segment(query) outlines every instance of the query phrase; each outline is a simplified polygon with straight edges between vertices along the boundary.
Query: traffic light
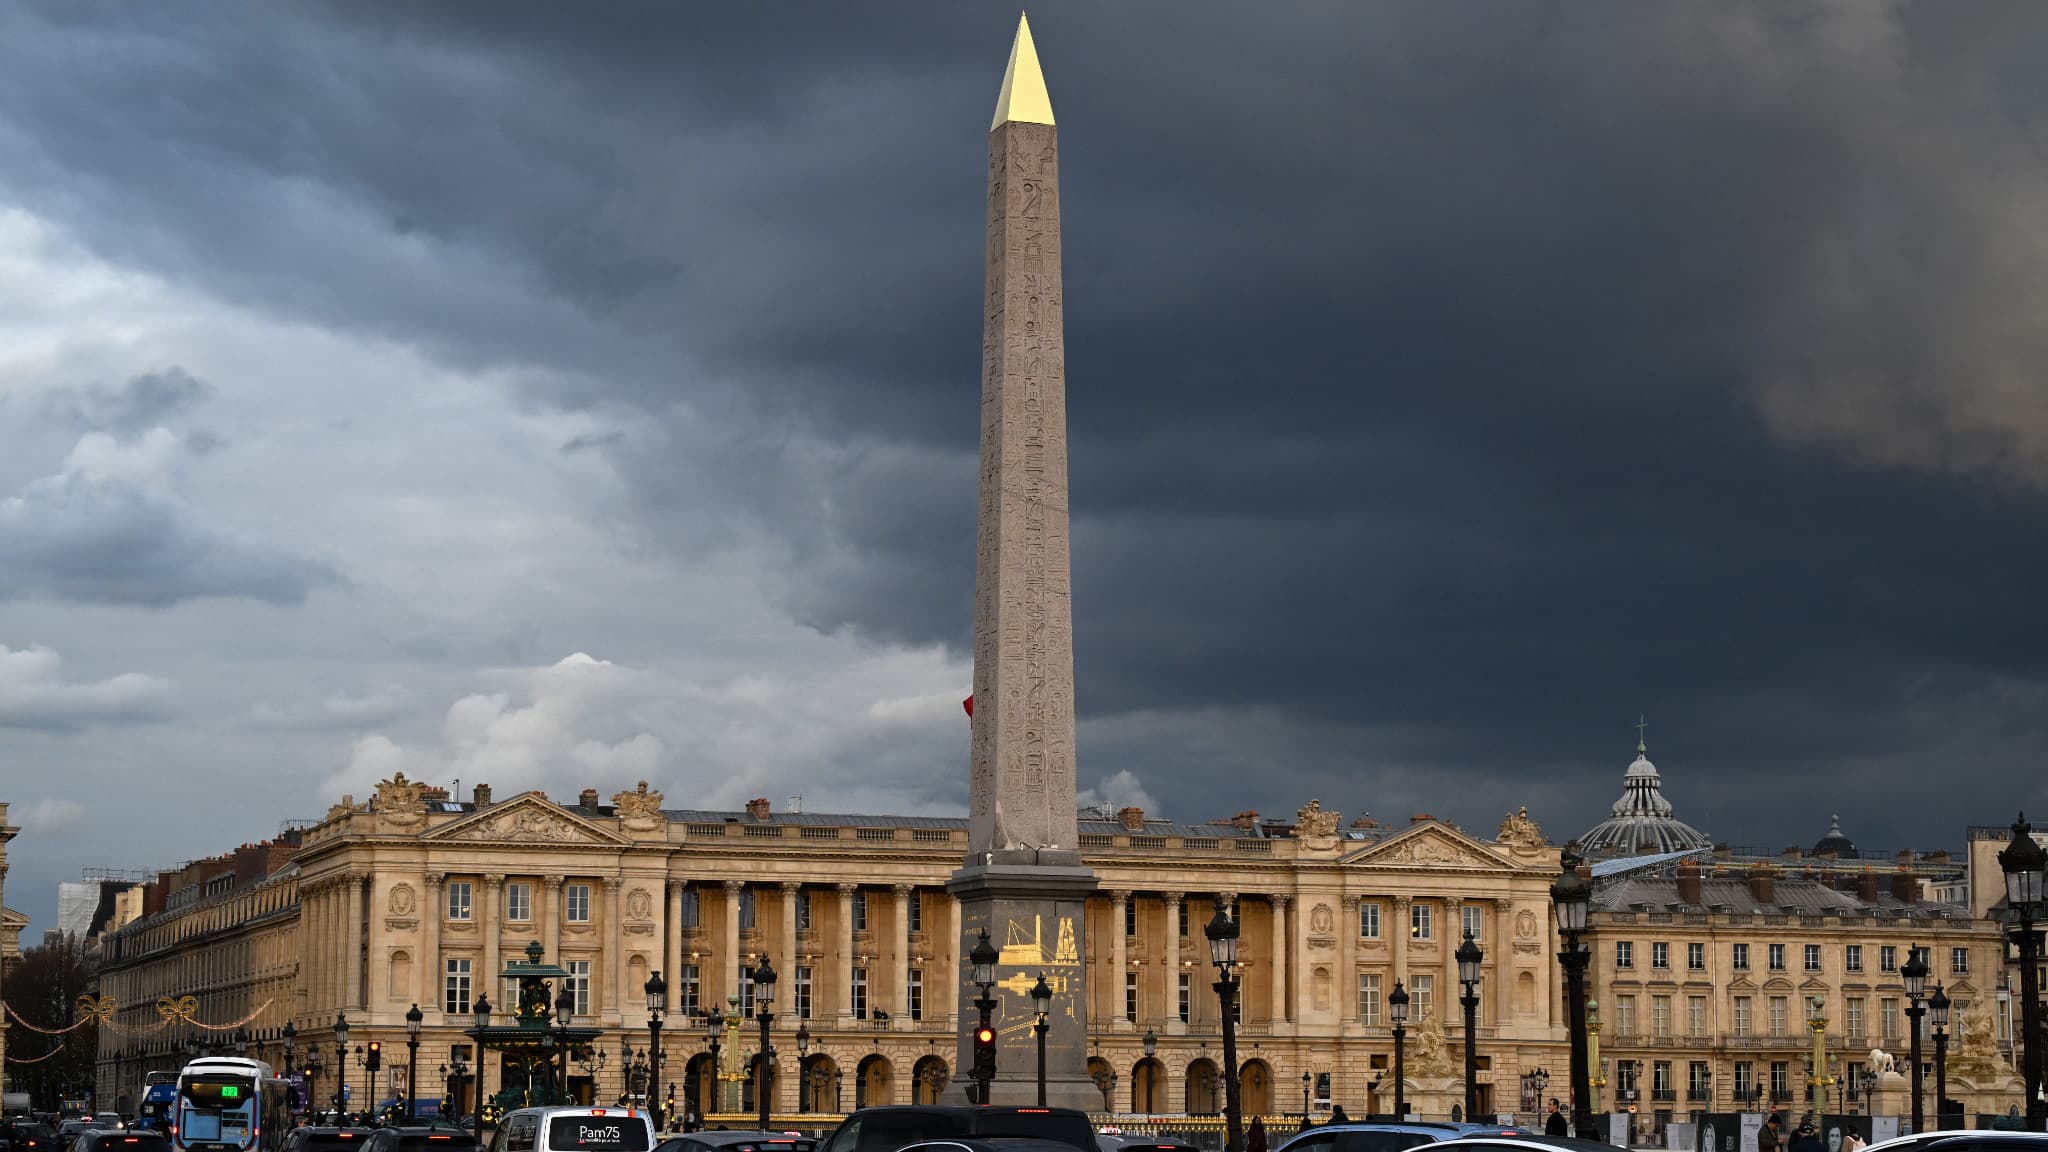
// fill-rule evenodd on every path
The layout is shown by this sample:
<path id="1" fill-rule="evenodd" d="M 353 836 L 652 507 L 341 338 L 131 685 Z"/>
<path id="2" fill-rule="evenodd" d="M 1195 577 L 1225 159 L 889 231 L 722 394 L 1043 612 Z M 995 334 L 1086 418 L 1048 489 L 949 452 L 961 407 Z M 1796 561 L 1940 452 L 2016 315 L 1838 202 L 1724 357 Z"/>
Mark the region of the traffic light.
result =
<path id="1" fill-rule="evenodd" d="M 992 1026 L 984 1024 L 978 1026 L 974 1034 L 974 1045 L 973 1062 L 975 1077 L 985 1082 L 993 1078 L 997 1071 L 996 1050 L 996 1033 Z"/>
<path id="2" fill-rule="evenodd" d="M 381 1069 L 381 1041 L 372 1040 L 368 1044 L 365 1066 L 370 1072 L 375 1072 Z"/>

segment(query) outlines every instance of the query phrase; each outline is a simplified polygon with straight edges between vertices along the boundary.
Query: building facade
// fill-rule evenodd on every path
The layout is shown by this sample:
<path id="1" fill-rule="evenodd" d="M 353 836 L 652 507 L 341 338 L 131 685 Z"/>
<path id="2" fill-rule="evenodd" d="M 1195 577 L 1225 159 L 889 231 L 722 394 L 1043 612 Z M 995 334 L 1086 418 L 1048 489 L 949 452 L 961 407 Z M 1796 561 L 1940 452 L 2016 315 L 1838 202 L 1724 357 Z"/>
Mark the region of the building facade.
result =
<path id="1" fill-rule="evenodd" d="M 8 822 L 8 802 L 0 801 L 0 1090 L 8 1084 L 5 1059 L 9 1025 L 8 1012 L 5 1006 L 6 976 L 9 969 L 19 958 L 19 935 L 27 924 L 27 917 L 6 907 L 4 903 L 8 845 L 20 831 Z"/>

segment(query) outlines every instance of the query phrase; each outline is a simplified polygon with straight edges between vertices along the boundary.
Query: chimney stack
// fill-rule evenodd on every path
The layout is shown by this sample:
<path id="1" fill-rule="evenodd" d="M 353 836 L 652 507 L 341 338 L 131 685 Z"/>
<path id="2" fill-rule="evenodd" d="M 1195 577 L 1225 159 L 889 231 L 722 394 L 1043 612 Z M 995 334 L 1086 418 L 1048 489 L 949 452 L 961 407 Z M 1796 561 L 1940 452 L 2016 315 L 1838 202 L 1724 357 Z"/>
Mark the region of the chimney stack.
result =
<path id="1" fill-rule="evenodd" d="M 770 800 L 763 798 L 756 798 L 747 802 L 746 809 L 749 817 L 757 821 L 765 822 L 769 820 L 771 812 Z"/>
<path id="2" fill-rule="evenodd" d="M 1689 906 L 1704 906 L 1702 875 L 1699 864 L 1691 859 L 1680 862 L 1677 871 L 1677 884 L 1679 899 L 1682 904 Z"/>
<path id="3" fill-rule="evenodd" d="M 580 791 L 578 802 L 579 806 L 587 808 L 594 808 L 598 806 L 599 794 L 596 789 L 587 788 Z"/>
<path id="4" fill-rule="evenodd" d="M 1878 902 L 1879 890 L 1878 877 L 1874 871 L 1867 866 L 1858 874 L 1856 892 L 1859 900 L 1867 904 L 1874 904 Z"/>
<path id="5" fill-rule="evenodd" d="M 1903 903 L 1917 903 L 1919 899 L 1919 887 L 1918 878 L 1907 867 L 1901 866 L 1892 874 L 1891 889 L 1893 897 Z"/>
<path id="6" fill-rule="evenodd" d="M 480 809 L 490 806 L 492 802 L 492 787 L 488 784 L 479 784 L 474 787 L 473 794 L 473 803 L 476 808 Z"/>
<path id="7" fill-rule="evenodd" d="M 1124 830 L 1132 832 L 1142 832 L 1144 828 L 1144 811 L 1141 807 L 1127 806 L 1119 809 L 1117 816 L 1118 823 Z"/>
<path id="8" fill-rule="evenodd" d="M 1775 867 L 1768 863 L 1760 862 L 1751 868 L 1748 876 L 1749 886 L 1753 897 L 1758 903 L 1766 905 L 1775 905 Z"/>

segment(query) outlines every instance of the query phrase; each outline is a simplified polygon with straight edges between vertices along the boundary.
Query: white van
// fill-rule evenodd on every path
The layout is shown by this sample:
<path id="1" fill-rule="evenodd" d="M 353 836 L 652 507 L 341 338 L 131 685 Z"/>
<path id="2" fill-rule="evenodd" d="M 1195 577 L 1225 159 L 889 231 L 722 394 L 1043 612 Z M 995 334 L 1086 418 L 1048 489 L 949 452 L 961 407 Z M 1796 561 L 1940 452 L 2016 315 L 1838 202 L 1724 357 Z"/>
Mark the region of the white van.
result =
<path id="1" fill-rule="evenodd" d="M 648 1152 L 655 1144 L 652 1113 L 641 1109 L 574 1106 L 523 1107 L 504 1116 L 491 1146 L 491 1152 Z"/>

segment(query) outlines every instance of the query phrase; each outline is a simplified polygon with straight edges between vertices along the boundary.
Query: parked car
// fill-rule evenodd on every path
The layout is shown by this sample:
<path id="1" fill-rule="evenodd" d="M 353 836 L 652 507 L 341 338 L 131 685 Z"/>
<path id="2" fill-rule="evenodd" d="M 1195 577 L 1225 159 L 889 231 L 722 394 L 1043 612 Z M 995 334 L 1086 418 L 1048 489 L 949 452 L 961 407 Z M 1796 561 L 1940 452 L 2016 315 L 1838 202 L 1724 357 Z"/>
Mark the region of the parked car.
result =
<path id="1" fill-rule="evenodd" d="M 812 1152 L 817 1142 L 810 1137 L 790 1132 L 751 1130 L 710 1130 L 668 1137 L 657 1146 L 655 1152 Z"/>
<path id="2" fill-rule="evenodd" d="M 1101 1152 L 1087 1114 L 1076 1109 L 1003 1106 L 982 1107 L 911 1105 L 862 1108 L 847 1117 L 824 1143 L 819 1152 L 897 1152 L 911 1145 L 936 1140 L 1009 1138 L 1051 1141 L 1081 1152 Z"/>

